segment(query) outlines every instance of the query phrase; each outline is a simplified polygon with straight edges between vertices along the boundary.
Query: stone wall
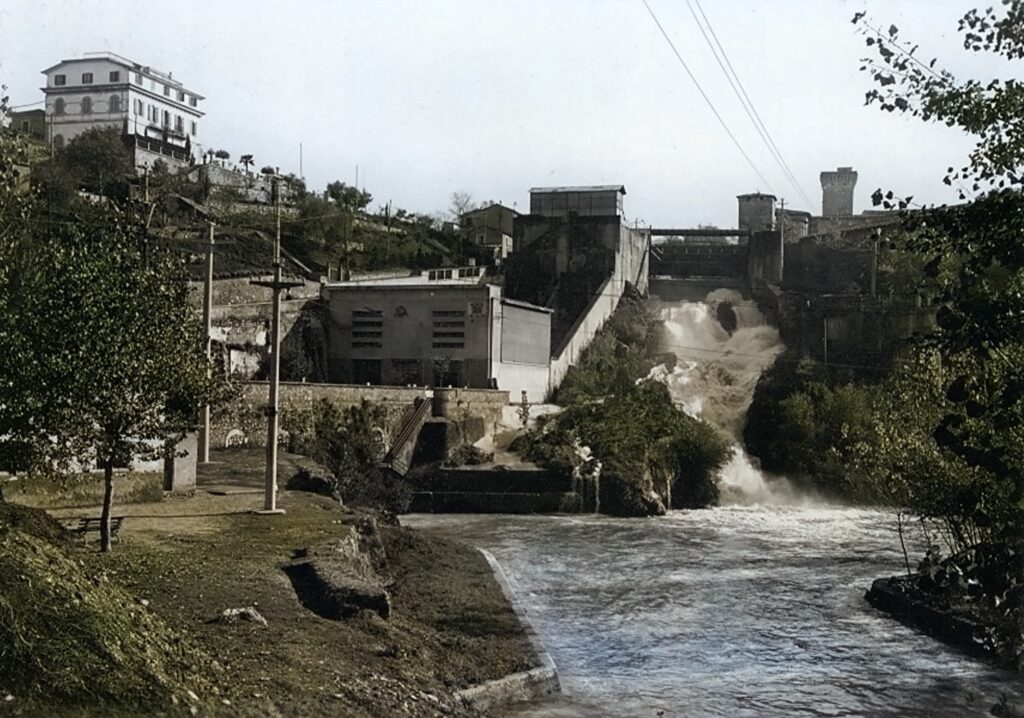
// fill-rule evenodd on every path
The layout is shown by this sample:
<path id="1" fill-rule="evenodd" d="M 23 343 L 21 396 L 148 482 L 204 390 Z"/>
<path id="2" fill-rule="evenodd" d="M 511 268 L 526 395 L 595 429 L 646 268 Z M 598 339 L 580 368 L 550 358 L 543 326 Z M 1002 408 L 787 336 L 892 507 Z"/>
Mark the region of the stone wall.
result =
<path id="1" fill-rule="evenodd" d="M 434 402 L 434 415 L 460 421 L 469 416 L 483 417 L 488 431 L 492 431 L 500 422 L 502 409 L 509 401 L 508 392 L 483 389 L 436 389 L 432 391 L 422 387 L 371 386 L 313 383 L 282 382 L 279 397 L 280 423 L 283 443 L 287 443 L 287 431 L 308 429 L 313 410 L 319 401 L 325 400 L 341 407 L 354 406 L 365 400 L 383 408 L 385 417 L 379 428 L 387 445 L 416 398 L 431 398 Z M 235 443 L 265 447 L 267 432 L 266 408 L 269 397 L 268 382 L 242 382 L 233 401 L 215 411 L 212 420 L 211 447 L 222 447 Z"/>

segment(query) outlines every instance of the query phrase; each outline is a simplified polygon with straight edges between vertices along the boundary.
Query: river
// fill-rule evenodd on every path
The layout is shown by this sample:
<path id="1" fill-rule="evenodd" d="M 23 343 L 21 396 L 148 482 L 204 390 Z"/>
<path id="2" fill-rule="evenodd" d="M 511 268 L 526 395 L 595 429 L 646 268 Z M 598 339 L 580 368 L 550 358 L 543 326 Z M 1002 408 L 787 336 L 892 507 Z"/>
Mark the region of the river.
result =
<path id="1" fill-rule="evenodd" d="M 564 696 L 514 713 L 518 716 L 651 716 L 766 716 L 947 716 L 986 715 L 1002 691 L 1021 699 L 1020 677 L 969 658 L 871 608 L 863 597 L 872 579 L 901 572 L 903 564 L 891 516 L 877 511 L 833 507 L 735 506 L 707 510 L 672 512 L 666 517 L 644 520 L 592 516 L 418 515 L 403 517 L 403 525 L 434 529 L 493 552 L 559 670 Z"/>
<path id="2" fill-rule="evenodd" d="M 654 519 L 616 519 L 600 516 L 407 516 L 405 525 L 436 530 L 490 551 L 501 564 L 559 670 L 564 696 L 514 713 L 519 716 L 984 716 L 1002 692 L 1021 698 L 1020 677 L 969 658 L 869 607 L 863 595 L 874 579 L 905 571 L 893 516 L 880 511 L 831 506 L 795 490 L 785 479 L 766 477 L 747 456 L 741 444 L 742 427 L 758 378 L 784 349 L 778 332 L 752 303 L 731 290 L 715 290 L 703 301 L 659 304 L 664 326 L 661 350 L 676 354 L 676 362 L 654 368 L 649 379 L 666 382 L 679 409 L 709 422 L 734 441 L 733 456 L 717 477 L 724 506 L 708 510 L 676 511 Z M 925 553 L 922 537 L 912 532 L 907 539 L 912 562 Z"/>

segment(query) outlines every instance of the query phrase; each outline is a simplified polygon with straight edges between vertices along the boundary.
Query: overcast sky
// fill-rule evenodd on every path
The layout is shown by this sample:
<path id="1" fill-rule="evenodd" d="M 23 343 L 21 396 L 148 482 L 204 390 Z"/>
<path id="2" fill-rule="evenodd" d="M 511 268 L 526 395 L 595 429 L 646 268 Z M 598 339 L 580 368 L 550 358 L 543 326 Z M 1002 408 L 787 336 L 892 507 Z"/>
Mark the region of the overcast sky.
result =
<path id="1" fill-rule="evenodd" d="M 178 0 L 171 4 L 120 0 L 1 0 L 0 5 L 0 77 L 16 106 L 41 100 L 42 68 L 89 51 L 112 51 L 166 72 L 207 97 L 199 141 L 298 174 L 300 141 L 304 148 L 303 174 L 314 190 L 337 178 L 352 184 L 358 164 L 361 183 L 376 200 L 422 213 L 445 210 L 455 189 L 525 209 L 530 186 L 624 183 L 628 218 L 660 226 L 736 225 L 736 194 L 768 190 L 787 199 L 787 206 L 820 212 L 819 171 L 849 164 L 860 173 L 854 210 L 868 209 L 874 188 L 889 188 L 927 202 L 956 201 L 941 179 L 947 166 L 963 162 L 971 143 L 958 131 L 888 114 L 862 104 L 871 79 L 857 70 L 867 48 L 849 20 L 863 9 L 880 25 L 894 23 L 921 45 L 920 57 L 937 57 L 959 75 L 1013 76 L 1019 69 L 998 60 L 963 52 L 956 31 L 956 19 L 975 3 L 935 0 L 702 0 L 703 8 L 763 121 L 813 204 L 808 207 L 772 159 L 723 76 L 683 0 L 648 0 L 679 51 L 766 181 L 761 181 L 721 128 L 639 0 L 305 0 L 301 2 Z"/>

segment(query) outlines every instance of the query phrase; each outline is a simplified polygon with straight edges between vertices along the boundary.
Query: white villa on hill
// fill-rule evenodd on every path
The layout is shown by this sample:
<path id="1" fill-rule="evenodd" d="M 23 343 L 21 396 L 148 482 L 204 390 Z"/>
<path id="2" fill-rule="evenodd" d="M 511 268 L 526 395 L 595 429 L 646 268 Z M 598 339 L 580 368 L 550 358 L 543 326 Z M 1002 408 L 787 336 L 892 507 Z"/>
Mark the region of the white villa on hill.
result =
<path id="1" fill-rule="evenodd" d="M 204 96 L 187 88 L 170 74 L 158 71 L 115 54 L 103 52 L 86 54 L 80 58 L 66 59 L 44 70 L 47 84 L 44 88 L 48 141 L 58 148 L 86 130 L 95 127 L 111 126 L 120 127 L 135 156 L 135 164 L 150 166 L 159 158 L 172 167 L 187 165 L 196 150 L 199 122 L 205 113 L 199 108 Z"/>

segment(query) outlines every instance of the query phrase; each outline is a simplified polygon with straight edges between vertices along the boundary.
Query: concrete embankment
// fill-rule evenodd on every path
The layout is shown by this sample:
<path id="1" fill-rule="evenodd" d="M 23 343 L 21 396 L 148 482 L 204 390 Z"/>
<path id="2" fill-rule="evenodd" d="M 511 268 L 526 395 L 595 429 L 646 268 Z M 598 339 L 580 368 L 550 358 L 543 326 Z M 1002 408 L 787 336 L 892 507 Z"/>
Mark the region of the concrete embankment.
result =
<path id="1" fill-rule="evenodd" d="M 415 479 L 415 489 L 409 511 L 419 513 L 549 513 L 578 511 L 580 502 L 570 479 L 542 469 L 508 468 L 500 467 L 479 469 L 438 469 L 428 476 Z"/>
<path id="2" fill-rule="evenodd" d="M 537 654 L 541 665 L 528 671 L 517 672 L 460 691 L 455 695 L 486 715 L 497 708 L 530 701 L 560 692 L 560 685 L 555 664 L 535 631 L 525 610 L 517 600 L 515 593 L 504 571 L 490 552 L 480 549 L 481 554 L 486 558 L 502 591 L 514 610 L 530 642 Z"/>

